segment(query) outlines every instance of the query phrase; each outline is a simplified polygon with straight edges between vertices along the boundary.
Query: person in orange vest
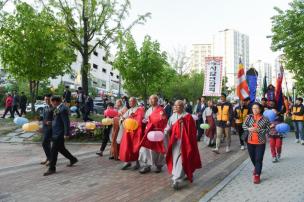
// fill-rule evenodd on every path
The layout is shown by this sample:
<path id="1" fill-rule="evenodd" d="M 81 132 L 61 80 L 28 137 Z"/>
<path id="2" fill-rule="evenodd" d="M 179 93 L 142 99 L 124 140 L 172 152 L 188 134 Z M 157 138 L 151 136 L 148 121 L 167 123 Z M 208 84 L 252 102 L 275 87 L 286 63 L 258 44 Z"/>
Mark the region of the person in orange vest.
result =
<path id="1" fill-rule="evenodd" d="M 235 127 L 237 132 L 238 133 L 241 147 L 240 149 L 243 150 L 245 149 L 244 137 L 244 131 L 242 126 L 244 121 L 249 113 L 249 110 L 248 105 L 250 101 L 250 99 L 249 97 L 242 100 L 240 100 L 239 106 L 237 106 L 234 110 Z"/>
<path id="2" fill-rule="evenodd" d="M 217 113 L 216 120 L 216 132 L 217 130 L 216 146 L 212 151 L 216 153 L 219 153 L 219 149 L 221 141 L 222 138 L 225 133 L 227 140 L 226 152 L 230 152 L 231 136 L 231 125 L 233 121 L 234 118 L 233 113 L 233 107 L 230 102 L 229 103 L 226 99 L 226 94 L 222 93 L 220 101 L 217 105 L 215 109 L 215 113 Z"/>
<path id="3" fill-rule="evenodd" d="M 298 98 L 296 99 L 296 103 L 292 108 L 291 114 L 292 116 L 292 120 L 294 125 L 296 138 L 296 143 L 300 143 L 301 140 L 301 144 L 304 145 L 304 137 L 303 130 L 304 112 L 303 100 L 302 98 Z"/>

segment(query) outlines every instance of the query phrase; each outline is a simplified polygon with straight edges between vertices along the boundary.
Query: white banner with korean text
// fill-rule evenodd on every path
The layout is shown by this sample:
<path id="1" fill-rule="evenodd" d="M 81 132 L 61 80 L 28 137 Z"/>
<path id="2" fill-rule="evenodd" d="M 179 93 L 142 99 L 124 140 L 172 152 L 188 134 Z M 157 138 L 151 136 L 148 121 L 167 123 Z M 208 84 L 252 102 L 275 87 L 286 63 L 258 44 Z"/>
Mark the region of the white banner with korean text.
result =
<path id="1" fill-rule="evenodd" d="M 205 66 L 205 70 L 204 77 L 205 77 L 204 81 L 204 85 L 203 96 L 221 96 L 222 74 L 222 64 L 223 58 L 221 57 L 206 57 L 205 60 L 206 64 Z"/>

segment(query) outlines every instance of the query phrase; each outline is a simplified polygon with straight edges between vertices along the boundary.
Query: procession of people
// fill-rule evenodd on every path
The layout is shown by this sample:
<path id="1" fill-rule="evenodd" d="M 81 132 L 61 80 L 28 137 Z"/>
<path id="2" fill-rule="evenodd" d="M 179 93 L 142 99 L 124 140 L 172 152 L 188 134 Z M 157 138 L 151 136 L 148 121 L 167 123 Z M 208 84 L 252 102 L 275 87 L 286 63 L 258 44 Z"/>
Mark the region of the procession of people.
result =
<path id="1" fill-rule="evenodd" d="M 249 96 L 236 102 L 229 101 L 226 94 L 222 93 L 219 99 L 202 97 L 198 98 L 195 107 L 186 99 L 176 99 L 173 104 L 167 99 L 162 100 L 156 95 L 150 95 L 147 106 L 139 104 L 138 99 L 134 97 L 117 99 L 115 105 L 111 102 L 107 102 L 107 108 L 104 113 L 104 118 L 113 119 L 112 123 L 105 126 L 100 151 L 95 154 L 103 157 L 106 148 L 110 141 L 110 152 L 109 159 L 122 161 L 121 170 L 132 170 L 144 174 L 151 172 L 159 173 L 163 171 L 166 164 L 168 173 L 172 176 L 172 187 L 176 190 L 182 188 L 184 183 L 194 181 L 193 173 L 202 167 L 201 157 L 205 154 L 200 153 L 201 140 L 208 146 L 215 155 L 220 155 L 223 151 L 227 153 L 231 152 L 231 138 L 234 130 L 238 137 L 241 151 L 246 149 L 254 167 L 253 172 L 253 181 L 256 185 L 260 183 L 266 144 L 268 139 L 273 163 L 279 162 L 281 158 L 284 134 L 277 130 L 277 126 L 284 122 L 285 117 L 290 117 L 294 126 L 296 138 L 295 142 L 304 145 L 304 136 L 303 131 L 304 113 L 303 98 L 297 98 L 293 106 L 288 100 L 279 107 L 277 101 L 263 97 L 260 102 L 252 102 Z M 44 176 L 56 173 L 56 163 L 59 152 L 69 160 L 68 166 L 72 166 L 79 161 L 65 148 L 64 139 L 69 134 L 70 124 L 70 118 L 71 92 L 67 86 L 63 96 L 45 95 L 44 100 L 46 104 L 41 115 L 43 139 L 42 137 L 42 145 L 46 158 L 40 163 L 49 167 Z M 9 94 L 6 99 L 6 108 L 4 116 L 9 112 L 13 115 L 18 112 L 17 104 L 21 109 L 21 115 L 25 113 L 24 104 L 26 98 L 22 92 L 20 97 L 14 92 L 13 96 Z M 76 105 L 78 109 L 76 113 L 80 119 L 80 111 L 84 121 L 91 121 L 88 116 L 90 111 L 88 103 L 91 98 L 83 93 L 80 87 L 77 92 Z M 263 113 L 270 110 L 274 115 L 273 120 Z M 224 150 L 221 145 L 225 145 Z"/>

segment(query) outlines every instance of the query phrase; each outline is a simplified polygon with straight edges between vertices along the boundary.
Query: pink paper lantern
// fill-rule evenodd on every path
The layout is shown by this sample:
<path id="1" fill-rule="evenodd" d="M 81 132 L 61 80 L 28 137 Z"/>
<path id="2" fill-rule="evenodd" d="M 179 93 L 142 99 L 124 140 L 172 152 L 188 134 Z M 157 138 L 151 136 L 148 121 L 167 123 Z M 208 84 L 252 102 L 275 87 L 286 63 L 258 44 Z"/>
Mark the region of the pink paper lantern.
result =
<path id="1" fill-rule="evenodd" d="M 99 94 L 101 97 L 104 96 L 104 91 L 100 90 L 102 91 L 99 91 Z"/>
<path id="2" fill-rule="evenodd" d="M 164 137 L 164 133 L 161 131 L 150 131 L 147 136 L 148 140 L 152 142 L 158 142 L 163 141 Z"/>
<path id="3" fill-rule="evenodd" d="M 194 114 L 193 113 L 192 117 L 195 121 L 198 120 L 198 116 Z"/>
<path id="4" fill-rule="evenodd" d="M 106 109 L 104 112 L 104 116 L 107 117 L 113 118 L 118 116 L 118 111 L 114 109 Z"/>

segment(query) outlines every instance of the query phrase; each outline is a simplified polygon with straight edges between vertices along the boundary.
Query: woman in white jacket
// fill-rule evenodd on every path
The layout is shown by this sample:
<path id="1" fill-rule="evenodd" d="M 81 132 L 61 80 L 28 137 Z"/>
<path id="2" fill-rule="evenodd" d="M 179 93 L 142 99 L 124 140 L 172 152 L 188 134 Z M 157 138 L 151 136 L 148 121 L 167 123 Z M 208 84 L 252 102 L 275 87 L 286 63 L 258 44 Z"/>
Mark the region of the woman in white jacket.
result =
<path id="1" fill-rule="evenodd" d="M 215 137 L 216 131 L 215 118 L 215 114 L 213 110 L 214 107 L 212 99 L 208 101 L 208 106 L 204 111 L 202 115 L 202 116 L 204 123 L 205 123 L 209 124 L 210 128 L 205 131 L 206 137 L 210 138 L 209 139 L 208 142 L 208 146 L 211 147 L 215 145 Z"/>

